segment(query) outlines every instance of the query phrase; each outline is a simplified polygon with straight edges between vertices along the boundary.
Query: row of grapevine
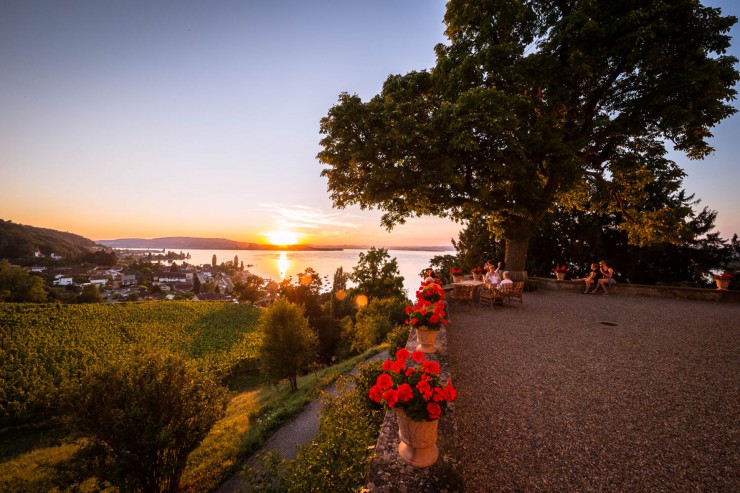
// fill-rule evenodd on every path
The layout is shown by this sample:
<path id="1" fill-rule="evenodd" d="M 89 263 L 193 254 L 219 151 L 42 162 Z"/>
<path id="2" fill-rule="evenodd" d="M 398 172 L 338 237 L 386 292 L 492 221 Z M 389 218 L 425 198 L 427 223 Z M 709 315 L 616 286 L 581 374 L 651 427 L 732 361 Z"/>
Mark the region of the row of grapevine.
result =
<path id="1" fill-rule="evenodd" d="M 72 305 L 0 303 L 0 424 L 16 422 L 36 412 L 55 408 L 60 388 L 78 379 L 80 375 L 95 365 L 106 364 L 128 356 L 138 347 L 156 348 L 181 354 L 192 359 L 203 369 L 211 372 L 219 378 L 225 378 L 236 368 L 256 368 L 258 335 L 254 329 L 260 312 L 257 308 L 229 303 L 159 302 L 145 303 Z"/>

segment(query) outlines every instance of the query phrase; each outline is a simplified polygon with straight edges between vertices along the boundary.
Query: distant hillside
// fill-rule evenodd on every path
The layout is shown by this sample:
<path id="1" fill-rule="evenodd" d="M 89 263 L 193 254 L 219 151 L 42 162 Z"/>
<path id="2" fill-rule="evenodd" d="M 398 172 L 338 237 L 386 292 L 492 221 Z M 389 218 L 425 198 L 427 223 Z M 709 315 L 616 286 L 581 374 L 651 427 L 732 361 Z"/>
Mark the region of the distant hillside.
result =
<path id="1" fill-rule="evenodd" d="M 113 248 L 125 248 L 176 249 L 180 250 L 197 249 L 224 250 L 337 250 L 337 248 L 328 248 L 314 247 L 307 245 L 295 245 L 283 247 L 246 242 L 242 242 L 221 238 L 172 237 L 165 237 L 161 238 L 148 239 L 136 238 L 129 238 L 110 240 L 100 240 L 96 243 Z"/>
<path id="2" fill-rule="evenodd" d="M 37 246 L 44 255 L 56 254 L 66 258 L 74 258 L 86 253 L 96 247 L 96 242 L 75 234 L 49 229 L 18 224 L 0 219 L 0 258 L 13 259 L 33 256 Z"/>

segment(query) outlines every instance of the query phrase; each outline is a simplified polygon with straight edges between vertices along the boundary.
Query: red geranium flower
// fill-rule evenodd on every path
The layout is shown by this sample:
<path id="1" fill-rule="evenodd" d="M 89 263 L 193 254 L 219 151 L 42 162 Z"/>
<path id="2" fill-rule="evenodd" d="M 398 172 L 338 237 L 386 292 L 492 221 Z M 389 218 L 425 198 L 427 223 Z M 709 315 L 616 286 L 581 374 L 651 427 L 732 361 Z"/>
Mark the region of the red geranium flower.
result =
<path id="1" fill-rule="evenodd" d="M 377 378 L 376 384 L 382 392 L 388 389 L 393 385 L 393 381 L 390 375 L 383 373 Z"/>
<path id="2" fill-rule="evenodd" d="M 393 407 L 398 401 L 398 391 L 394 389 L 387 389 L 383 395 L 383 399 L 385 399 L 389 406 L 389 407 Z"/>
<path id="3" fill-rule="evenodd" d="M 437 362 L 429 360 L 427 360 L 422 363 L 422 370 L 433 375 L 439 375 L 440 371 L 440 366 Z"/>
<path id="4" fill-rule="evenodd" d="M 443 389 L 439 387 L 435 387 L 433 391 L 433 401 L 437 402 L 444 401 L 446 400 L 445 393 Z"/>
<path id="5" fill-rule="evenodd" d="M 411 356 L 413 360 L 417 363 L 419 363 L 424 360 L 425 356 L 423 352 L 417 350 L 413 352 Z"/>
<path id="6" fill-rule="evenodd" d="M 431 402 L 427 404 L 427 411 L 429 415 L 430 419 L 437 419 L 440 417 L 442 410 L 440 406 L 436 403 Z"/>
<path id="7" fill-rule="evenodd" d="M 445 400 L 448 402 L 452 402 L 456 399 L 457 393 L 456 388 L 452 386 L 452 384 L 448 382 L 444 389 L 445 395 Z"/>
<path id="8" fill-rule="evenodd" d="M 404 362 L 409 359 L 410 354 L 408 350 L 404 348 L 400 348 L 396 353 L 396 360 L 400 362 Z"/>
<path id="9" fill-rule="evenodd" d="M 382 399 L 383 394 L 379 387 L 375 385 L 370 389 L 369 394 L 370 399 L 376 402 L 376 403 L 380 403 Z"/>
<path id="10" fill-rule="evenodd" d="M 403 402 L 407 402 L 413 398 L 413 388 L 407 383 L 399 385 L 397 394 L 399 400 Z"/>

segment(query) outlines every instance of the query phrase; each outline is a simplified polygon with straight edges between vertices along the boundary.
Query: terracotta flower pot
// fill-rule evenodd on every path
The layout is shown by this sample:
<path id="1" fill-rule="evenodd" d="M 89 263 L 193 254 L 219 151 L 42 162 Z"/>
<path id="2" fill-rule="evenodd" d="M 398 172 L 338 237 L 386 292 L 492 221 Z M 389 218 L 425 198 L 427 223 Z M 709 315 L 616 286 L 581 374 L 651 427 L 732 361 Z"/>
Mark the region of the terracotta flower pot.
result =
<path id="1" fill-rule="evenodd" d="M 457 283 L 462 282 L 464 278 L 463 277 L 462 275 L 452 275 L 453 283 Z"/>
<path id="2" fill-rule="evenodd" d="M 730 280 L 715 279 L 715 281 L 717 285 L 717 289 L 722 290 L 726 290 L 729 288 Z"/>
<path id="3" fill-rule="evenodd" d="M 417 350 L 427 354 L 431 354 L 436 352 L 435 346 L 438 330 L 431 330 L 425 327 L 417 327 L 416 330 L 417 339 L 420 344 L 416 348 Z"/>
<path id="4" fill-rule="evenodd" d="M 394 410 L 396 414 L 398 423 L 400 443 L 399 444 L 399 455 L 405 462 L 415 467 L 423 468 L 431 466 L 437 461 L 439 454 L 439 450 L 436 444 L 437 438 L 438 420 L 428 421 L 415 421 L 409 418 L 403 409 L 395 407 Z"/>
<path id="5" fill-rule="evenodd" d="M 565 280 L 566 273 L 564 272 L 556 272 L 557 281 L 558 280 Z"/>

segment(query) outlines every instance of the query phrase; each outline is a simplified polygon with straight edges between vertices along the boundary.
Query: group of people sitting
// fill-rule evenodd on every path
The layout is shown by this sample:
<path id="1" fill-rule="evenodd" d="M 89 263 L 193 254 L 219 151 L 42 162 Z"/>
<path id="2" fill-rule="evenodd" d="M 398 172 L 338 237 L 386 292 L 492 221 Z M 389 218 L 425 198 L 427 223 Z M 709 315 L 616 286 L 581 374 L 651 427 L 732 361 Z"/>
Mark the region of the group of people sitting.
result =
<path id="1" fill-rule="evenodd" d="M 598 294 L 599 290 L 602 290 L 604 295 L 608 295 L 608 288 L 612 287 L 617 284 L 614 278 L 614 269 L 609 266 L 606 261 L 601 260 L 598 264 L 592 263 L 590 267 L 590 272 L 588 276 L 583 278 L 572 280 L 579 281 L 585 281 L 586 285 L 583 294 Z M 594 287 L 593 291 L 590 290 Z"/>

